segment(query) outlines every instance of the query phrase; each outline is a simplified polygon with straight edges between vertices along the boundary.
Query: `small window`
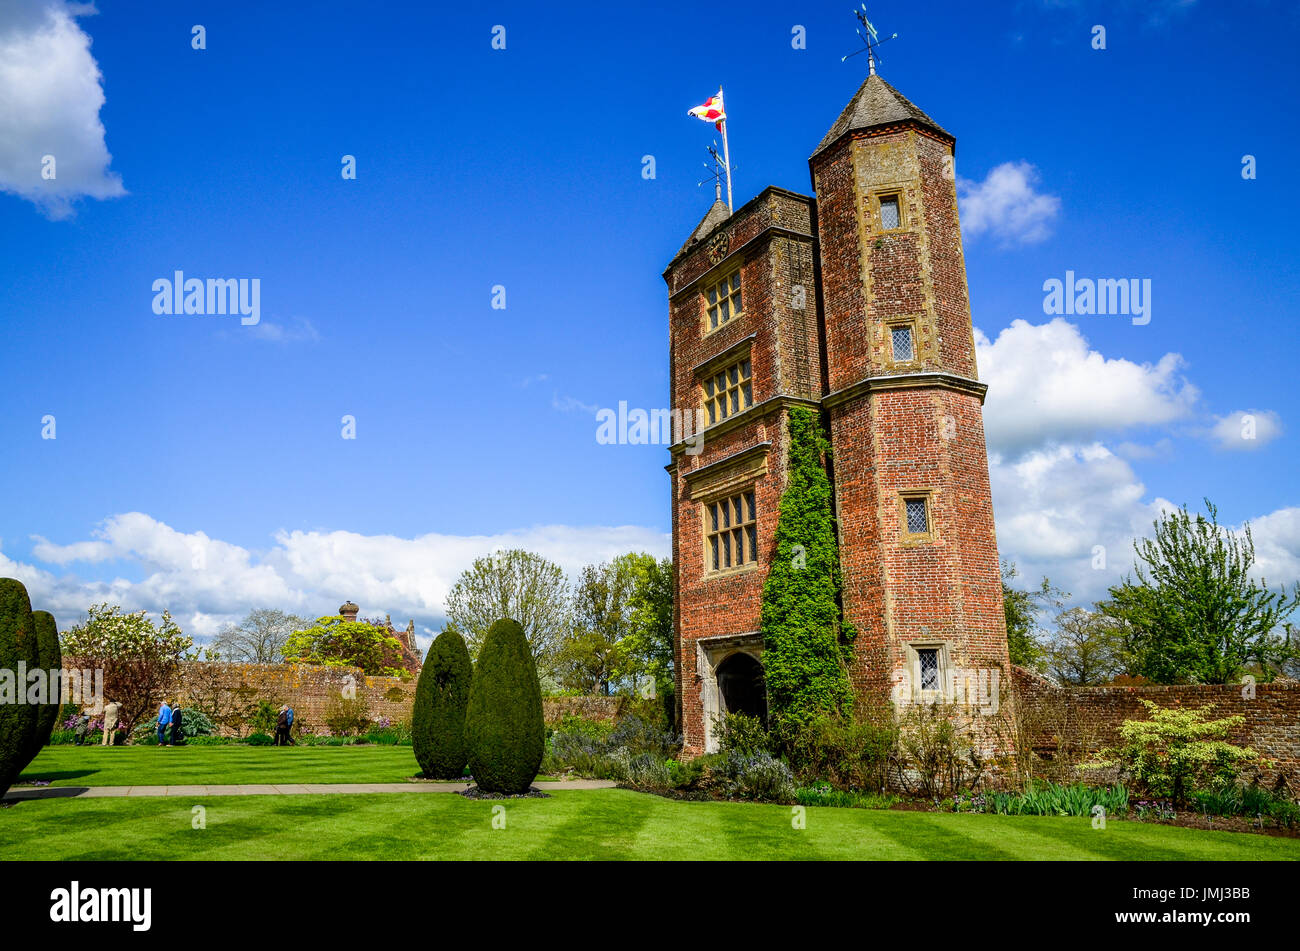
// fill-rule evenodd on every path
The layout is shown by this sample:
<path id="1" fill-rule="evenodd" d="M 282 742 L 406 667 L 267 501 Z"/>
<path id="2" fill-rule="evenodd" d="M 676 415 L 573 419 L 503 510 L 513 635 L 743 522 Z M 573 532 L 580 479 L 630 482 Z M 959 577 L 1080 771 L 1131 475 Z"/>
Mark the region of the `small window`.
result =
<path id="1" fill-rule="evenodd" d="M 927 499 L 923 498 L 913 498 L 905 500 L 905 505 L 907 532 L 913 535 L 924 535 L 929 533 L 929 525 Z"/>
<path id="2" fill-rule="evenodd" d="M 899 202 L 898 196 L 889 196 L 880 198 L 880 209 L 881 229 L 886 231 L 898 229 L 901 225 Z"/>
<path id="3" fill-rule="evenodd" d="M 712 374 L 703 384 L 704 405 L 709 425 L 713 425 L 752 406 L 753 402 L 752 379 L 752 366 L 750 358 L 746 357 Z"/>
<path id="4" fill-rule="evenodd" d="M 919 662 L 920 684 L 922 690 L 938 690 L 940 686 L 938 648 L 919 648 L 917 652 Z"/>
<path id="5" fill-rule="evenodd" d="M 914 350 L 911 325 L 897 326 L 891 328 L 892 356 L 894 362 L 911 362 L 914 358 Z"/>
<path id="6" fill-rule="evenodd" d="M 706 504 L 706 528 L 708 561 L 709 571 L 716 572 L 738 567 L 757 562 L 756 500 L 754 490 L 746 492 Z"/>
<path id="7" fill-rule="evenodd" d="M 705 292 L 708 326 L 709 331 L 715 330 L 743 312 L 740 271 L 736 270 L 716 283 L 706 288 Z"/>

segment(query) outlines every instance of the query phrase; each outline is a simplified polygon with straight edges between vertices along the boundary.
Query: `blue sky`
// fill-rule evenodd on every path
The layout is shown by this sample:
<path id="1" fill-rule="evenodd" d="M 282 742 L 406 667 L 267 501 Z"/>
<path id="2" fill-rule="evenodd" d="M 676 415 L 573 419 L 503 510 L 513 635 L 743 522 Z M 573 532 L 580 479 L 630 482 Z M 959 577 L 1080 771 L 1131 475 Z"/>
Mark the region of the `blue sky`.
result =
<path id="1" fill-rule="evenodd" d="M 95 599 L 172 612 L 197 634 L 264 604 L 319 615 L 346 599 L 436 629 L 446 587 L 473 556 L 505 544 L 530 544 L 572 568 L 634 546 L 666 552 L 670 505 L 663 447 L 597 445 L 595 408 L 663 406 L 668 394 L 665 265 L 713 199 L 698 183 L 713 130 L 684 112 L 725 84 L 737 206 L 769 184 L 809 192 L 807 158 L 865 75 L 847 3 L 753 3 L 702 21 L 701 5 L 487 4 L 470 11 L 425 4 L 314 3 L 309 11 L 259 3 L 103 3 L 89 16 L 58 0 L 18 0 L 0 16 L 0 98 L 18 103 L 0 121 L 0 406 L 1 573 L 17 576 L 67 624 Z M 1270 582 L 1300 576 L 1300 511 L 1294 474 L 1297 246 L 1296 6 L 1282 3 L 890 3 L 870 7 L 888 43 L 881 74 L 955 135 L 968 275 L 981 355 L 1000 547 L 1029 574 L 1051 574 L 1082 598 L 1097 597 L 1131 561 L 1127 545 L 1162 506 L 1213 498 L 1230 524 L 1252 519 Z M 1151 323 L 1097 315 L 1053 322 L 1043 311 L 1043 281 L 1066 274 L 1152 281 Z M 261 324 L 245 328 L 236 317 L 155 316 L 151 283 L 180 269 L 190 277 L 260 279 Z M 1240 413 L 1256 417 L 1256 439 L 1239 439 Z M 58 159 L 55 182 L 39 179 L 43 155 Z M 356 156 L 356 180 L 340 177 L 342 155 Z M 192 25 L 206 27 L 206 50 L 191 49 Z M 342 416 L 356 417 L 356 440 L 341 439 Z M 1106 571 L 1090 568 L 1097 544 L 1110 555 Z M 493 26 L 505 26 L 506 49 L 491 49 Z M 57 439 L 41 439 L 44 416 L 54 415 Z M 1255 155 L 1257 178 L 1242 178 L 1244 155 Z M 491 308 L 493 286 L 505 287 L 506 309 Z M 806 28 L 806 49 L 793 48 L 793 27 Z"/>

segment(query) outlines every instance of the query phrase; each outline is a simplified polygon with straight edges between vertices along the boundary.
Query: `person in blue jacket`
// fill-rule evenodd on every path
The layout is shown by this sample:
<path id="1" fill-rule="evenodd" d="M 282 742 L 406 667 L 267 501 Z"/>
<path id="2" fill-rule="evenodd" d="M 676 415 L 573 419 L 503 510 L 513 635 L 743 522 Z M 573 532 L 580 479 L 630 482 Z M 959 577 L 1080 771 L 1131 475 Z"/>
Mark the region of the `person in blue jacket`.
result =
<path id="1" fill-rule="evenodd" d="M 160 746 L 167 746 L 168 729 L 171 723 L 171 708 L 168 699 L 164 698 L 161 704 L 158 715 L 157 723 L 158 741 Z"/>

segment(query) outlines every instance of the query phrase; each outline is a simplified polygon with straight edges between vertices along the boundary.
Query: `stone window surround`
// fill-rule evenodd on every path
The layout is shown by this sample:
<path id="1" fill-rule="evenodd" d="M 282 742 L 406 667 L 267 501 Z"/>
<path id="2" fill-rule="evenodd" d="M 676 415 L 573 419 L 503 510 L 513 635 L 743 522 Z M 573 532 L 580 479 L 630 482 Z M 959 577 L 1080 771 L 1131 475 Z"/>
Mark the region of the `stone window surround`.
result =
<path id="1" fill-rule="evenodd" d="M 714 635 L 700 638 L 695 641 L 697 664 L 695 678 L 700 690 L 704 736 L 704 749 L 706 753 L 718 752 L 719 743 L 714 734 L 714 718 L 723 714 L 721 694 L 717 679 L 717 670 L 726 659 L 738 653 L 746 653 L 762 664 L 763 640 L 761 632 L 755 631 L 736 634 Z"/>
<path id="2" fill-rule="evenodd" d="M 926 703 L 944 702 L 947 697 L 947 686 L 951 682 L 952 670 L 948 641 L 924 638 L 907 641 L 905 659 L 908 689 L 903 691 L 901 699 L 905 702 Z M 938 689 L 922 690 L 920 650 L 936 650 Z"/>
<path id="3" fill-rule="evenodd" d="M 934 499 L 937 494 L 936 490 L 929 488 L 905 488 L 898 491 L 898 498 L 900 543 L 907 547 L 930 543 L 939 539 L 935 523 L 934 510 Z M 907 518 L 907 502 L 918 500 L 924 500 L 926 508 L 927 531 L 922 533 L 914 533 L 909 530 Z"/>
<path id="4" fill-rule="evenodd" d="M 701 283 L 700 291 L 702 337 L 707 337 L 721 330 L 746 313 L 745 300 L 748 294 L 742 273 L 744 259 L 719 262 L 719 270 L 708 279 L 708 283 Z M 719 301 L 715 306 L 719 306 L 719 323 L 715 326 L 709 326 L 709 291 L 720 288 L 727 292 L 720 296 Z M 741 306 L 740 310 L 730 309 L 726 320 L 720 318 L 721 300 L 726 299 L 730 308 L 732 299 L 736 296 L 741 296 Z M 739 286 L 733 290 L 729 287 L 732 277 L 739 277 Z"/>
<path id="5" fill-rule="evenodd" d="M 920 323 L 920 315 L 908 315 L 885 319 L 885 333 L 886 363 L 892 369 L 911 370 L 920 368 L 920 341 L 918 335 Z M 897 328 L 910 328 L 912 355 L 911 359 L 902 361 L 894 359 L 892 340 L 892 331 Z"/>

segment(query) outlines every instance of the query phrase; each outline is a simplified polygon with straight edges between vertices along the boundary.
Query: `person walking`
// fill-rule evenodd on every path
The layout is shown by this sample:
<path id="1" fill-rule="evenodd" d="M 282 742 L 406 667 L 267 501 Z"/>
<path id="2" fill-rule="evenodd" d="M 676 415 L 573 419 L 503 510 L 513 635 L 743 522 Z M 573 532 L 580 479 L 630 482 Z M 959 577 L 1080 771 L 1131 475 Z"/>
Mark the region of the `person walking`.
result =
<path id="1" fill-rule="evenodd" d="M 114 735 L 118 722 L 121 705 L 111 699 L 104 707 L 104 723 L 102 745 L 107 746 L 113 745 Z"/>
<path id="2" fill-rule="evenodd" d="M 274 744 L 278 746 L 287 745 L 288 735 L 288 709 L 287 705 L 282 705 L 277 716 Z"/>
<path id="3" fill-rule="evenodd" d="M 80 746 L 85 744 L 85 740 L 89 727 L 92 718 L 83 710 L 76 720 L 74 728 L 74 745 Z"/>
<path id="4" fill-rule="evenodd" d="M 158 742 L 160 746 L 167 746 L 167 731 L 171 721 L 171 708 L 168 700 L 164 698 L 160 707 L 157 719 L 157 728 Z"/>
<path id="5" fill-rule="evenodd" d="M 287 709 L 287 722 L 286 739 L 289 745 L 296 745 L 294 740 L 292 738 L 292 728 L 294 720 L 294 710 L 290 705 Z"/>
<path id="6" fill-rule="evenodd" d="M 184 744 L 184 737 L 182 728 L 183 720 L 183 711 L 179 705 L 172 709 L 170 727 L 171 741 L 171 745 L 175 746 Z"/>

